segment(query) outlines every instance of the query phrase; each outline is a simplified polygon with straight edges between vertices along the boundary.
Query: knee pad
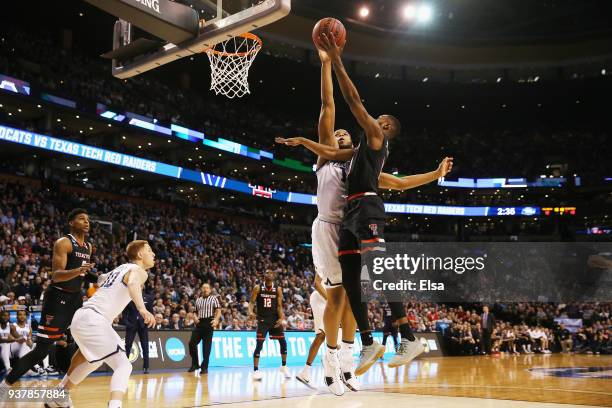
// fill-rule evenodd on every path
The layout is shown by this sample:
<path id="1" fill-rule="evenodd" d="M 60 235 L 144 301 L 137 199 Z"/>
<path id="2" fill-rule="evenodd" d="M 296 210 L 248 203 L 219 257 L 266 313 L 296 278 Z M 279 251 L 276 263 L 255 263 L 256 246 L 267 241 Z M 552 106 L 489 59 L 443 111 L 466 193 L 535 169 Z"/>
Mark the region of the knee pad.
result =
<path id="1" fill-rule="evenodd" d="M 278 339 L 280 347 L 280 351 L 282 355 L 287 354 L 287 343 L 285 338 Z"/>
<path id="2" fill-rule="evenodd" d="M 260 353 L 263 347 L 264 341 L 265 340 L 257 340 L 256 347 L 254 351 L 253 357 L 258 358 L 260 357 Z"/>
<path id="3" fill-rule="evenodd" d="M 113 370 L 110 387 L 111 392 L 115 391 L 126 392 L 130 375 L 132 371 L 132 365 L 129 361 L 125 353 L 121 352 L 118 352 L 109 357 L 104 360 Z"/>

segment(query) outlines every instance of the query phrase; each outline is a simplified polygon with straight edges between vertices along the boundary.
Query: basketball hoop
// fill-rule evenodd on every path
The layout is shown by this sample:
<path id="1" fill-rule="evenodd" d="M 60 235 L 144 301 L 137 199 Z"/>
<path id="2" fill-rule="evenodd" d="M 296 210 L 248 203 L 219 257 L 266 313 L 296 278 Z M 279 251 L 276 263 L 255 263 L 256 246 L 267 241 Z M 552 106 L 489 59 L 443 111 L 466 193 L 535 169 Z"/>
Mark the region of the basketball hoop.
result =
<path id="1" fill-rule="evenodd" d="M 244 33 L 217 44 L 206 50 L 211 66 L 211 85 L 210 89 L 215 91 L 216 94 L 222 94 L 229 98 L 241 97 L 250 92 L 249 90 L 248 77 L 249 69 L 251 65 L 262 46 L 262 40 L 257 36 L 251 33 Z"/>

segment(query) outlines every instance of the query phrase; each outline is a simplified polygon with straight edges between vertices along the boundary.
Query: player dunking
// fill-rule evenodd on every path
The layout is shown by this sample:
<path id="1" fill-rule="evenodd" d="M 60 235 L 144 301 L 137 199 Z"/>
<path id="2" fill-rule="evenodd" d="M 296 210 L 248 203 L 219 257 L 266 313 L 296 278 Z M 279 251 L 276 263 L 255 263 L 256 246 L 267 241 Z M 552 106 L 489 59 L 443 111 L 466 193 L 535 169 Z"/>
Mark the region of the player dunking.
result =
<path id="1" fill-rule="evenodd" d="M 350 390 L 357 391 L 360 386 L 354 375 L 353 360 L 353 348 L 356 325 L 342 285 L 342 274 L 337 255 L 340 225 L 342 220 L 346 194 L 346 179 L 349 161 L 330 161 L 318 156 L 316 167 L 317 183 L 317 203 L 318 215 L 312 226 L 312 255 L 316 273 L 321 279 L 326 297 L 326 301 L 321 302 L 322 298 L 317 291 L 313 292 L 311 299 L 311 307 L 316 321 L 322 318 L 323 325 L 317 328 L 316 338 L 310 350 L 309 357 L 311 363 L 318 350 L 318 340 L 326 339 L 328 351 L 323 358 L 324 372 L 324 380 L 331 392 L 341 396 L 344 392 L 343 382 Z M 321 62 L 321 108 L 318 127 L 319 142 L 326 146 L 352 151 L 352 141 L 349 133 L 342 129 L 335 130 L 335 107 L 333 95 L 333 86 L 331 61 L 325 52 L 319 51 Z M 305 369 L 296 378 L 309 386 L 310 380 L 309 370 Z M 338 336 L 340 323 L 342 326 L 342 347 L 338 353 Z M 323 316 L 317 315 L 323 305 Z"/>
<path id="2" fill-rule="evenodd" d="M 86 209 L 74 209 L 69 213 L 68 218 L 70 233 L 55 242 L 53 250 L 51 284 L 45 293 L 43 303 L 40 323 L 38 330 L 36 343 L 32 351 L 20 358 L 1 384 L 0 389 L 5 389 L 15 383 L 22 376 L 48 355 L 50 346 L 58 339 L 62 338 L 72 319 L 75 312 L 82 304 L 81 290 L 84 282 L 96 282 L 97 276 L 90 272 L 94 265 L 90 261 L 92 246 L 86 240 L 90 227 L 89 219 Z M 79 359 L 78 352 L 75 358 Z"/>
<path id="3" fill-rule="evenodd" d="M 445 158 L 436 171 L 400 178 L 380 173 L 388 154 L 388 141 L 400 134 L 401 127 L 398 120 L 390 115 L 382 115 L 377 120 L 371 117 L 364 108 L 357 90 L 345 71 L 341 58 L 341 50 L 336 44 L 335 39 L 330 39 L 323 35 L 321 39 L 321 46 L 329 55 L 344 97 L 356 119 L 365 132 L 354 152 L 325 146 L 303 138 L 277 139 L 279 143 L 290 145 L 303 145 L 320 156 L 329 160 L 352 160 L 347 181 L 348 197 L 341 229 L 339 255 L 342 272 L 342 280 L 359 328 L 363 346 L 359 364 L 355 371 L 357 375 L 363 374 L 380 357 L 384 354 L 384 347 L 373 340 L 367 314 L 367 304 L 361 301 L 360 284 L 361 254 L 384 249 L 384 233 L 385 211 L 381 198 L 377 194 L 379 185 L 384 188 L 402 189 L 411 188 L 430 182 L 447 174 L 452 169 L 452 158 Z M 389 306 L 402 336 L 402 341 L 389 365 L 393 367 L 408 363 L 419 354 L 423 352 L 423 347 L 416 341 L 412 333 L 401 302 L 390 302 Z"/>
<path id="4" fill-rule="evenodd" d="M 262 375 L 259 369 L 259 362 L 260 354 L 267 335 L 271 338 L 279 341 L 281 356 L 282 360 L 281 373 L 287 378 L 289 378 L 289 373 L 286 366 L 287 354 L 287 344 L 283 330 L 283 323 L 284 317 L 281 288 L 274 285 L 274 273 L 270 271 L 266 271 L 264 275 L 264 284 L 261 288 L 259 284 L 254 287 L 248 307 L 249 317 L 256 316 L 258 323 L 257 330 L 256 347 L 253 354 L 254 364 L 254 369 L 253 380 L 262 380 Z M 255 316 L 253 311 L 253 307 L 256 304 L 257 309 Z"/>
<path id="5" fill-rule="evenodd" d="M 155 323 L 155 318 L 146 308 L 143 300 L 142 289 L 148 277 L 147 270 L 155 265 L 155 255 L 147 241 L 136 240 L 129 243 L 126 249 L 127 257 L 130 263 L 123 264 L 108 273 L 93 296 L 74 314 L 71 325 L 71 333 L 85 361 L 81 362 L 72 360 L 70 370 L 58 388 L 71 390 L 105 362 L 113 371 L 110 383 L 110 397 L 107 408 L 121 408 L 132 367 L 123 348 L 123 342 L 112 326 L 113 319 L 121 313 L 132 300 L 147 326 L 152 327 Z M 48 401 L 47 406 L 52 407 L 61 406 L 55 401 Z"/>

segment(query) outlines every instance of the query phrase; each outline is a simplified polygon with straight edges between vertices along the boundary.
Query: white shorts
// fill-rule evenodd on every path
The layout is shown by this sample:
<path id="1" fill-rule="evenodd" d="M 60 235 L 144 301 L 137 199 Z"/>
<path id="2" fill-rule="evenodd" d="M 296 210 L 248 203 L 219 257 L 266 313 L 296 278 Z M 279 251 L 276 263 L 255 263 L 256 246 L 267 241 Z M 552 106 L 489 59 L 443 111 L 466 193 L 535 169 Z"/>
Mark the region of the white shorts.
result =
<path id="1" fill-rule="evenodd" d="M 326 301 L 317 290 L 314 290 L 310 296 L 310 304 L 312 311 L 313 315 L 314 327 L 315 334 L 319 333 L 324 332 L 324 327 L 323 318 L 324 312 L 326 305 Z"/>
<path id="2" fill-rule="evenodd" d="M 108 357 L 118 352 L 125 352 L 123 342 L 117 333 L 112 327 L 112 323 L 107 320 L 104 316 L 93 310 L 88 308 L 80 308 L 74 315 L 71 325 L 71 333 L 81 352 L 88 362 L 92 363 L 103 360 Z"/>
<path id="3" fill-rule="evenodd" d="M 334 287 L 342 285 L 342 272 L 338 257 L 338 248 L 340 224 L 335 224 L 323 221 L 318 218 L 313 222 L 312 229 L 312 255 L 316 273 L 322 278 L 322 283 L 326 288 L 330 287 Z"/>

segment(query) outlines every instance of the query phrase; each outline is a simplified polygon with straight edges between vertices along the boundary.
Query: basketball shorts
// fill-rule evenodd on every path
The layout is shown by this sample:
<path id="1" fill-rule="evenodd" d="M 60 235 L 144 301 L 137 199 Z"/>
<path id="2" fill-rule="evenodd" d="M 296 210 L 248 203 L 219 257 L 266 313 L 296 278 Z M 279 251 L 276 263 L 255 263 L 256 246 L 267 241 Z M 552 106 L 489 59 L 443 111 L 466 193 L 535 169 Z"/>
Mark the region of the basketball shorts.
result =
<path id="1" fill-rule="evenodd" d="M 316 289 L 310 296 L 310 304 L 313 315 L 314 327 L 315 334 L 323 333 L 325 332 L 324 328 L 323 317 L 326 305 L 326 301 Z"/>
<path id="2" fill-rule="evenodd" d="M 386 217 L 382 200 L 377 196 L 365 196 L 348 202 L 345 210 L 345 214 L 340 231 L 339 248 L 339 255 L 356 254 L 365 254 L 371 251 L 385 251 L 384 242 L 384 230 Z"/>
<path id="3" fill-rule="evenodd" d="M 277 326 L 279 327 L 274 327 L 277 319 L 272 320 L 259 320 L 257 328 L 257 340 L 265 340 L 266 336 L 269 334 L 270 339 L 279 340 L 284 338 L 284 333 L 282 325 Z"/>
<path id="4" fill-rule="evenodd" d="M 71 325 L 71 333 L 81 352 L 88 362 L 93 363 L 103 360 L 118 352 L 125 352 L 124 343 L 112 326 L 112 323 L 102 315 L 90 308 L 80 308 L 74 315 Z"/>
<path id="5" fill-rule="evenodd" d="M 54 341 L 60 339 L 69 327 L 75 313 L 82 305 L 82 297 L 80 292 L 73 293 L 63 291 L 51 286 L 45 292 L 39 324 L 37 336 L 43 338 L 47 338 Z"/>
<path id="6" fill-rule="evenodd" d="M 341 267 L 338 258 L 338 249 L 340 224 L 329 223 L 318 218 L 313 222 L 312 229 L 312 253 L 313 261 L 316 273 L 321 277 L 323 286 L 327 288 L 334 287 L 342 285 L 342 276 Z"/>

